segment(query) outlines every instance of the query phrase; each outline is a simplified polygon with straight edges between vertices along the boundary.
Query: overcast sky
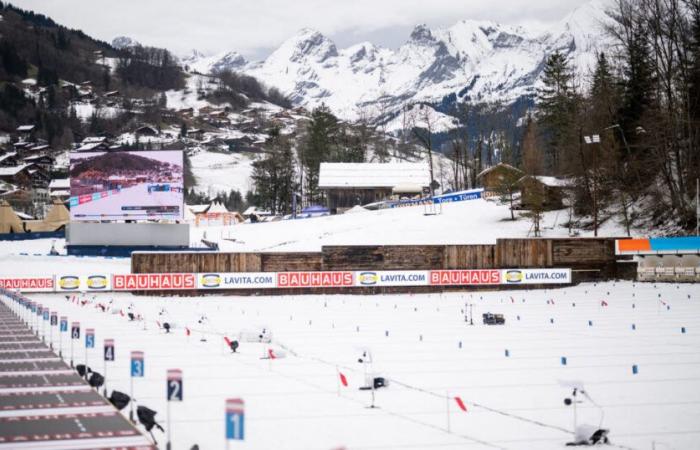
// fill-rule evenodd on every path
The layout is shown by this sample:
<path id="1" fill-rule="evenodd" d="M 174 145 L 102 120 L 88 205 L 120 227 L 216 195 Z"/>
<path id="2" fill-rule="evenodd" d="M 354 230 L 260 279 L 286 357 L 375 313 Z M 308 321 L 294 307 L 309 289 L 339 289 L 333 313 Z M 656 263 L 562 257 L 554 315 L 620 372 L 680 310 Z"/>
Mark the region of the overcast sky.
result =
<path id="1" fill-rule="evenodd" d="M 545 27 L 563 18 L 571 11 L 589 0 L 10 0 L 14 5 L 47 15 L 63 25 L 80 29 L 92 36 L 110 42 L 116 36 L 125 35 L 135 39 L 143 44 L 168 48 L 180 56 L 195 48 L 207 54 L 236 50 L 250 59 L 260 59 L 301 28 L 306 27 L 317 29 L 331 38 L 341 47 L 368 40 L 376 44 L 393 48 L 404 42 L 415 24 L 424 23 L 431 27 L 448 26 L 462 19 L 491 20 L 502 23 Z"/>

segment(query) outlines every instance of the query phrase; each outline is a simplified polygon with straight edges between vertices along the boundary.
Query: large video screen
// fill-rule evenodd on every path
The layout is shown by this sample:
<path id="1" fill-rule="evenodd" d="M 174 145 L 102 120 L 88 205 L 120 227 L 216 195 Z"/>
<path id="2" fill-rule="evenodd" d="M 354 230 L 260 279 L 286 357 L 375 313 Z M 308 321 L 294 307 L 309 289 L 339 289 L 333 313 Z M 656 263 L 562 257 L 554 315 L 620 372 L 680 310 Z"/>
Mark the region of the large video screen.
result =
<path id="1" fill-rule="evenodd" d="M 177 220 L 183 218 L 183 158 L 182 151 L 117 151 L 115 152 L 71 152 L 70 157 L 70 211 L 71 219 L 77 221 L 112 220 L 138 220 L 161 219 Z"/>

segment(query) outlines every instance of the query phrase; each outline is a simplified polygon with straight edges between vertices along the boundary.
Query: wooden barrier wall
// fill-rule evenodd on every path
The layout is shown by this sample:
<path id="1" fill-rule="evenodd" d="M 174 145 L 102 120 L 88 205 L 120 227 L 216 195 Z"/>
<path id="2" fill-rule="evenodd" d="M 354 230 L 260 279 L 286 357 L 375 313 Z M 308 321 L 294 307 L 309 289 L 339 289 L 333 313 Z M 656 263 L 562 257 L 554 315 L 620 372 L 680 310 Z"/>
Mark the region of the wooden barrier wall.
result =
<path id="1" fill-rule="evenodd" d="M 417 246 L 326 246 L 319 252 L 267 253 L 239 253 L 195 252 L 185 253 L 165 252 L 133 253 L 131 261 L 132 273 L 218 272 L 272 272 L 295 271 L 380 270 L 479 269 L 506 268 L 533 268 L 564 267 L 585 270 L 600 271 L 603 278 L 614 278 L 616 265 L 615 244 L 612 238 L 563 238 L 559 239 L 499 239 L 495 245 L 439 245 Z"/>

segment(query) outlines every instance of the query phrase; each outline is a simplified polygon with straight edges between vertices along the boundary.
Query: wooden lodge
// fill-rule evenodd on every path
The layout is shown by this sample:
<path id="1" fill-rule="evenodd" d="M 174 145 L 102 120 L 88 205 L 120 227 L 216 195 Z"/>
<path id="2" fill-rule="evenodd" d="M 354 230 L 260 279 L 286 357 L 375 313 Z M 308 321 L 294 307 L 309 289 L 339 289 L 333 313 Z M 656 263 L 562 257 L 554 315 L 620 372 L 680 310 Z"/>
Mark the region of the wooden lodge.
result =
<path id="1" fill-rule="evenodd" d="M 333 214 L 349 209 L 357 205 L 365 205 L 390 199 L 393 194 L 398 194 L 397 189 L 408 195 L 421 193 L 423 188 L 429 186 L 430 182 L 429 169 L 426 163 L 327 163 L 320 164 L 319 187 L 326 194 L 327 206 Z"/>

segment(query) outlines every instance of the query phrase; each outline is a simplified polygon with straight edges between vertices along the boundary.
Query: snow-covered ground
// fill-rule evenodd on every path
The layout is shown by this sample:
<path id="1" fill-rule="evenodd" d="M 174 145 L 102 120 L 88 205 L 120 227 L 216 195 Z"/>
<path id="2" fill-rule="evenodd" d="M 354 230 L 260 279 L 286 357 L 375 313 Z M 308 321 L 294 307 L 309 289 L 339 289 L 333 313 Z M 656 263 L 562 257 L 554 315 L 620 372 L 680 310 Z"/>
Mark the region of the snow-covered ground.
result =
<path id="1" fill-rule="evenodd" d="M 442 205 L 441 215 L 423 215 L 428 210 L 422 206 L 361 212 L 316 218 L 251 224 L 247 223 L 228 226 L 197 227 L 190 224 L 190 246 L 202 247 L 201 238 L 217 242 L 222 251 L 241 252 L 265 251 L 270 252 L 319 251 L 323 245 L 389 245 L 494 244 L 498 238 L 532 236 L 530 220 L 522 218 L 511 222 L 508 208 L 493 201 L 477 200 Z M 44 273 L 58 273 L 64 257 L 34 256 L 21 256 L 29 264 L 15 264 L 21 253 L 47 255 L 55 241 L 57 250 L 63 254 L 64 240 L 41 239 L 29 241 L 0 241 L 0 273 L 7 275 L 26 275 Z M 105 271 L 114 269 L 116 273 L 129 273 L 129 259 L 71 258 L 70 267 L 82 274 L 97 270 Z M 567 211 L 546 212 L 542 221 L 542 236 L 547 237 L 568 236 L 568 228 L 561 227 L 568 219 Z M 599 236 L 625 236 L 624 228 L 611 218 L 600 229 Z M 583 231 L 581 236 L 591 236 L 593 231 Z M 217 153 L 205 153 L 207 159 Z M 229 155 L 221 155 L 225 161 Z M 220 183 L 227 183 L 223 177 Z"/>
<path id="2" fill-rule="evenodd" d="M 197 181 L 195 190 L 214 197 L 220 192 L 228 193 L 233 189 L 239 191 L 243 197 L 253 188 L 250 178 L 253 168 L 254 157 L 248 153 L 228 153 L 206 152 L 202 151 L 190 157 L 191 165 Z"/>
<path id="3" fill-rule="evenodd" d="M 184 402 L 171 404 L 173 449 L 188 449 L 196 443 L 203 449 L 224 448 L 224 399 L 234 397 L 245 399 L 246 440 L 230 446 L 242 449 L 417 449 L 456 448 L 561 449 L 572 439 L 573 410 L 562 401 L 572 393 L 562 382 L 581 382 L 601 410 L 587 400 L 578 406 L 578 422 L 610 429 L 610 439 L 617 448 L 697 448 L 700 431 L 700 293 L 695 285 L 608 283 L 554 290 L 370 296 L 331 296 L 156 298 L 100 293 L 93 303 L 108 303 L 116 314 L 66 301 L 63 295 L 36 294 L 30 297 L 96 331 L 97 348 L 90 351 L 88 365 L 102 373 L 101 348 L 103 338 L 116 339 L 116 361 L 107 367 L 107 387 L 129 393 L 129 351 L 145 351 L 145 378 L 134 379 L 134 397 L 142 404 L 158 411 L 157 420 L 166 425 L 165 383 L 166 369 L 183 369 Z M 365 367 L 357 361 L 367 349 L 375 361 L 367 370 L 389 379 L 389 387 L 376 391 L 376 408 L 370 408 L 371 393 L 357 390 L 364 382 Z M 263 328 L 272 332 L 272 344 L 242 342 L 237 355 L 224 347 L 224 336 L 234 339 L 243 331 L 258 332 Z M 506 326 L 481 325 L 482 312 L 504 313 Z M 145 322 L 130 322 L 119 313 L 130 308 L 145 318 Z M 474 327 L 464 322 L 464 303 L 473 303 Z M 76 342 L 75 363 L 83 363 L 83 340 Z M 170 335 L 159 329 L 155 321 L 175 324 Z M 347 377 L 349 387 L 339 386 L 338 370 Z M 270 350 L 283 357 L 272 360 L 260 358 Z M 452 397 L 460 396 L 468 410 L 460 410 Z M 70 357 L 65 335 L 62 344 L 65 357 Z M 165 436 L 157 431 L 158 443 L 164 448 Z M 204 325 L 197 323 L 203 314 L 208 319 Z"/>
<path id="4" fill-rule="evenodd" d="M 531 221 L 523 218 L 511 222 L 508 208 L 495 202 L 480 200 L 443 204 L 439 215 L 424 215 L 431 210 L 423 206 L 416 206 L 322 217 L 318 218 L 253 224 L 249 223 L 227 227 L 191 228 L 192 242 L 196 242 L 206 233 L 206 239 L 220 241 L 221 250 L 236 251 L 320 251 L 323 245 L 392 245 L 413 244 L 417 245 L 464 244 L 495 244 L 497 238 L 532 236 Z M 568 235 L 568 228 L 561 227 L 568 219 L 567 210 L 546 212 L 541 224 L 543 237 L 559 237 Z M 599 236 L 625 236 L 624 229 L 613 219 L 603 225 L 599 231 Z M 591 232 L 581 232 L 581 236 L 592 236 Z"/>

